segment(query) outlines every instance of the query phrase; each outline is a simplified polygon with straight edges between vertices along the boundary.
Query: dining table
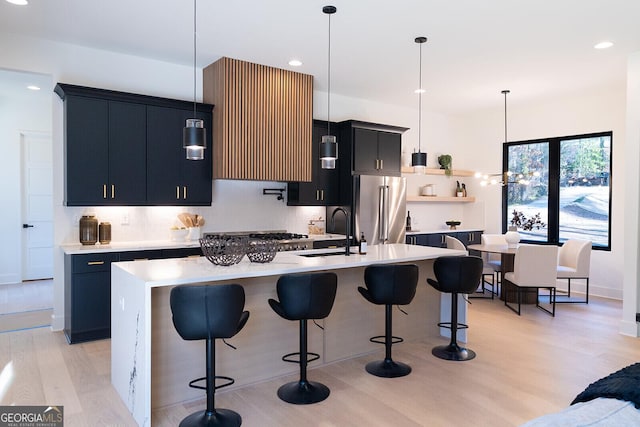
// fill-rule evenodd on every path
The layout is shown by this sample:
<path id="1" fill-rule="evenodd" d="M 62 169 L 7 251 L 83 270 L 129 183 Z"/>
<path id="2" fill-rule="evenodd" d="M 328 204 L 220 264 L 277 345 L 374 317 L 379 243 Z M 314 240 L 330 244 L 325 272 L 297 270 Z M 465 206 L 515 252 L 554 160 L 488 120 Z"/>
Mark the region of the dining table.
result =
<path id="1" fill-rule="evenodd" d="M 502 290 L 500 293 L 500 299 L 504 300 L 506 295 L 510 295 L 508 302 L 515 302 L 516 296 L 514 285 L 504 279 L 505 273 L 514 271 L 515 258 L 519 244 L 514 246 L 495 244 L 472 244 L 467 246 L 467 250 L 471 253 L 473 251 L 484 253 L 500 254 L 501 258 L 501 274 L 502 278 L 501 283 Z M 522 304 L 535 304 L 538 299 L 537 289 L 535 292 L 527 290 L 527 291 L 522 292 Z M 514 292 L 509 292 L 513 288 Z"/>

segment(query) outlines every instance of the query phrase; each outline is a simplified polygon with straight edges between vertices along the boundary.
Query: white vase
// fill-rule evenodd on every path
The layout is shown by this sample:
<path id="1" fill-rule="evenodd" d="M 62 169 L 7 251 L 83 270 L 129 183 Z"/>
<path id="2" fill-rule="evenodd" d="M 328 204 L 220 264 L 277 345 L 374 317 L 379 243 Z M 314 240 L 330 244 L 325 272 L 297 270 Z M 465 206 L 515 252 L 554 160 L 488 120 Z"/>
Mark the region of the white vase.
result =
<path id="1" fill-rule="evenodd" d="M 508 227 L 508 231 L 506 232 L 504 236 L 509 248 L 516 248 L 520 240 L 520 236 L 518 232 L 516 227 Z"/>

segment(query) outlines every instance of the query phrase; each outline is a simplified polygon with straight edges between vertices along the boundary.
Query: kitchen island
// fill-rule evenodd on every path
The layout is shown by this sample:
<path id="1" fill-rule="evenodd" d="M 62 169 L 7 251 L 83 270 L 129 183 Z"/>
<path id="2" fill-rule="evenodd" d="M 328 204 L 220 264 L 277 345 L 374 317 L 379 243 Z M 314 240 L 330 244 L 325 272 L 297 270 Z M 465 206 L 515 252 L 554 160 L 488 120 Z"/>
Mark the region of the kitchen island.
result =
<path id="1" fill-rule="evenodd" d="M 235 378 L 234 388 L 297 372 L 299 366 L 282 362 L 282 354 L 298 350 L 298 324 L 281 319 L 269 306 L 267 300 L 276 297 L 276 282 L 279 276 L 285 274 L 333 270 L 338 276 L 337 296 L 331 314 L 320 323 L 325 330 L 309 325 L 309 350 L 320 354 L 320 360 L 312 363 L 310 368 L 376 351 L 383 353 L 383 347 L 370 342 L 369 338 L 384 332 L 384 309 L 369 303 L 358 293 L 357 287 L 363 285 L 363 272 L 367 265 L 375 264 L 416 263 L 420 269 L 418 288 L 413 302 L 405 308 L 409 315 L 405 316 L 398 312 L 394 315 L 394 334 L 411 341 L 440 336 L 438 321 L 449 318 L 448 304 L 437 291 L 426 285 L 426 277 L 433 277 L 433 259 L 445 255 L 465 255 L 464 251 L 401 244 L 371 245 L 366 255 L 357 254 L 305 257 L 308 253 L 330 252 L 323 250 L 278 253 L 273 262 L 264 264 L 251 263 L 245 258 L 237 265 L 226 267 L 213 265 L 205 257 L 112 263 L 111 322 L 111 376 L 113 385 L 140 426 L 152 425 L 151 410 L 185 401 L 204 398 L 204 392 L 188 388 L 188 381 L 204 376 L 205 348 L 203 341 L 183 341 L 173 327 L 169 302 L 170 291 L 175 285 L 240 283 L 246 292 L 246 308 L 251 314 L 248 323 L 240 333 L 230 340 L 236 351 L 218 342 L 216 368 L 219 374 Z M 461 305 L 460 321 L 464 322 L 466 309 Z"/>

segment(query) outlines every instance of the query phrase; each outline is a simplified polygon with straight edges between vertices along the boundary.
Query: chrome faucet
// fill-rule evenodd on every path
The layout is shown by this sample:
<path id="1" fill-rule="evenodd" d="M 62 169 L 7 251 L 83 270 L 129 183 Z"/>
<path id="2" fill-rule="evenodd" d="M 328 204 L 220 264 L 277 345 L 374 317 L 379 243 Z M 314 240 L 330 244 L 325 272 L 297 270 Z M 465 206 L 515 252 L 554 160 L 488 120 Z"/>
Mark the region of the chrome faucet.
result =
<path id="1" fill-rule="evenodd" d="M 350 255 L 350 231 L 351 226 L 350 215 L 346 210 L 341 207 L 336 207 L 331 215 L 330 224 L 332 229 L 335 229 L 335 223 L 334 219 L 336 212 L 341 211 L 345 215 L 346 227 L 346 236 L 345 257 Z"/>

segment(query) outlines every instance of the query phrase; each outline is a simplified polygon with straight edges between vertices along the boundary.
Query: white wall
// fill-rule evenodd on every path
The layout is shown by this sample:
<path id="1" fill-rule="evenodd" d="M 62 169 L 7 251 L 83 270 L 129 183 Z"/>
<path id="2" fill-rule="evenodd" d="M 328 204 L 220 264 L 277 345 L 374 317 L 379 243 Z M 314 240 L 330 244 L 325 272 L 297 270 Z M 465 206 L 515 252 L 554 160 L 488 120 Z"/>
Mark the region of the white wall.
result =
<path id="1" fill-rule="evenodd" d="M 592 255 L 590 288 L 592 294 L 621 299 L 623 286 L 625 227 L 624 213 L 625 193 L 625 176 L 626 106 L 625 87 L 607 87 L 561 99 L 545 100 L 524 106 L 517 103 L 517 91 L 512 90 L 508 103 L 508 141 L 528 140 L 554 136 L 563 136 L 613 130 L 612 212 L 612 248 L 610 252 L 594 251 Z M 502 167 L 502 144 L 504 140 L 504 107 L 489 111 L 482 111 L 460 118 L 460 144 L 465 146 L 464 161 L 469 168 L 489 172 L 500 172 Z M 478 187 L 476 195 L 483 206 L 487 232 L 501 232 L 501 190 L 499 186 Z M 496 90 L 496 97 L 501 95 Z"/>
<path id="2" fill-rule="evenodd" d="M 633 336 L 640 336 L 640 332 L 636 320 L 636 313 L 640 312 L 640 273 L 638 268 L 640 261 L 640 167 L 640 51 L 629 57 L 627 79 L 627 110 L 626 115 L 627 125 L 627 143 L 624 154 L 628 166 L 625 171 L 624 177 L 626 184 L 625 192 L 624 251 L 622 258 L 624 262 L 624 287 L 623 318 L 621 322 L 621 333 Z"/>

